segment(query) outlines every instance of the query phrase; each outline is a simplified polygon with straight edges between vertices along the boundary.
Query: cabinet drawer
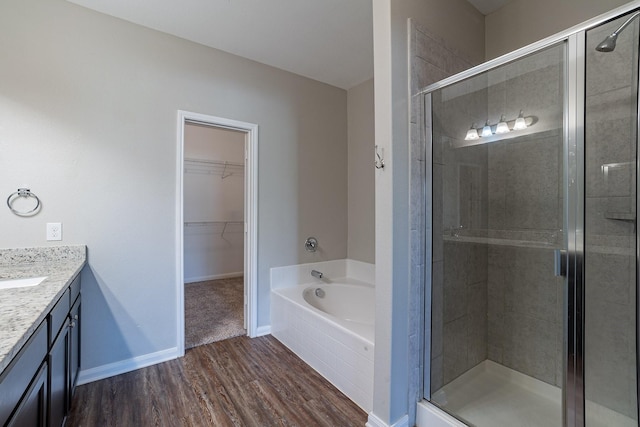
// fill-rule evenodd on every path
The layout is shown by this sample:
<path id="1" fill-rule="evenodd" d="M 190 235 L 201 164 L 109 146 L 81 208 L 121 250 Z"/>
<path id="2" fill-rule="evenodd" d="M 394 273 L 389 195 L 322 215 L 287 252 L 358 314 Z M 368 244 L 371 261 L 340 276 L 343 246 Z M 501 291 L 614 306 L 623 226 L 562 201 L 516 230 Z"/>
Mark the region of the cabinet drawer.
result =
<path id="1" fill-rule="evenodd" d="M 70 292 L 68 288 L 62 296 L 58 302 L 51 311 L 49 315 L 49 345 L 52 345 L 61 328 L 67 319 L 70 307 L 70 299 L 69 294 Z"/>
<path id="2" fill-rule="evenodd" d="M 73 280 L 70 286 L 71 295 L 70 298 L 70 302 L 72 306 L 74 302 L 75 302 L 80 293 L 80 275 L 78 274 Z"/>
<path id="3" fill-rule="evenodd" d="M 45 321 L 38 328 L 33 335 L 5 370 L 0 377 L 0 425 L 4 425 L 27 389 L 30 383 L 36 374 L 46 355 L 47 351 L 47 322 Z"/>

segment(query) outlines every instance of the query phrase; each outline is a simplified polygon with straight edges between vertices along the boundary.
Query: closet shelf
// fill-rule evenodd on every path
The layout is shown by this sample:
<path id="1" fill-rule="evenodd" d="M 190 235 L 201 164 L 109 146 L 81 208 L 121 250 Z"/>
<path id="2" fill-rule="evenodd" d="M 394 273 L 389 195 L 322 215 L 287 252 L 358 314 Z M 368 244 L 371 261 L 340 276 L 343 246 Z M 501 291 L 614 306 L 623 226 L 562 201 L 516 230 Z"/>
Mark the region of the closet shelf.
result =
<path id="1" fill-rule="evenodd" d="M 197 221 L 195 222 L 184 222 L 184 226 L 187 227 L 199 227 L 204 226 L 221 225 L 238 224 L 242 224 L 245 222 L 243 221 Z"/>
<path id="2" fill-rule="evenodd" d="M 244 164 L 240 163 L 225 161 L 184 158 L 184 173 L 205 174 L 220 174 L 223 180 L 224 179 L 233 175 L 244 176 Z"/>
<path id="3" fill-rule="evenodd" d="M 204 230 L 197 233 L 206 233 L 219 234 L 222 239 L 231 245 L 231 242 L 224 237 L 226 233 L 240 233 L 244 231 L 244 221 L 201 221 L 197 222 L 184 222 L 184 227 L 187 228 L 203 227 L 201 228 L 210 227 L 208 230 Z M 229 226 L 236 226 L 229 229 L 228 231 Z"/>

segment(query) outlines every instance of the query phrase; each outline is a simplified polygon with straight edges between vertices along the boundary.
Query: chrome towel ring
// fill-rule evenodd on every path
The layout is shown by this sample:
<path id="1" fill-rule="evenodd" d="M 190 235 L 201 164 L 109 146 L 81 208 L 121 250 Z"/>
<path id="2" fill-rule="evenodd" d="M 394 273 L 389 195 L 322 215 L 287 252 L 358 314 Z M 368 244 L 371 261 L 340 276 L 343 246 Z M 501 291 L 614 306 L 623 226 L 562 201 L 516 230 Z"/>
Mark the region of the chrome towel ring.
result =
<path id="1" fill-rule="evenodd" d="M 41 205 L 39 198 L 27 188 L 18 188 L 18 190 L 10 195 L 7 199 L 7 205 L 11 211 L 15 214 L 19 216 L 27 216 L 34 215 L 39 209 Z M 30 210 L 26 211 L 20 211 L 16 209 L 11 205 L 20 197 L 28 198 L 30 197 L 35 198 L 36 203 L 34 208 Z"/>

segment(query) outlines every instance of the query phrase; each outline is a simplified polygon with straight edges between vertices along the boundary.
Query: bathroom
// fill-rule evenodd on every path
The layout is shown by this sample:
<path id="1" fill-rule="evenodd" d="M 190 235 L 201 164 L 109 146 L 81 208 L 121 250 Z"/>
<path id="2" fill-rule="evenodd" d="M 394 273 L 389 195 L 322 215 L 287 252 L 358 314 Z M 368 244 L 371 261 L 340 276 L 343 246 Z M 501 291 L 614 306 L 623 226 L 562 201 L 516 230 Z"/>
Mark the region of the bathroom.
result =
<path id="1" fill-rule="evenodd" d="M 406 17 L 433 32 L 468 59 L 449 70 L 433 67 L 430 78 L 416 83 L 417 88 L 570 27 L 624 3 L 595 2 L 587 7 L 581 3 L 551 19 L 547 8 L 518 0 L 485 17 L 465 2 L 391 2 L 373 1 L 376 82 L 368 74 L 352 92 L 292 75 L 285 78 L 277 70 L 65 2 L 6 2 L 0 19 L 7 42 L 2 44 L 3 62 L 17 65 L 0 68 L 2 80 L 0 136 L 2 192 L 5 196 L 26 184 L 43 199 L 43 213 L 29 222 L 13 218 L 6 209 L 0 214 L 1 247 L 45 246 L 44 223 L 63 222 L 63 244 L 87 244 L 90 262 L 83 272 L 83 302 L 95 320 L 85 322 L 82 377 L 87 381 L 179 356 L 176 255 L 176 110 L 181 109 L 260 124 L 259 177 L 257 292 L 257 332 L 267 334 L 269 322 L 269 276 L 271 267 L 353 258 L 376 264 L 376 342 L 373 413 L 382 425 L 414 424 L 419 384 L 412 380 L 420 377 L 420 308 L 415 287 L 425 263 L 411 248 L 421 240 L 420 218 L 411 219 L 410 163 L 408 138 L 419 129 L 418 120 L 410 116 L 409 97 L 400 88 L 409 88 Z M 361 95 L 364 106 L 372 100 L 374 85 L 376 101 L 375 140 L 386 168 L 375 170 L 373 141 L 354 156 L 349 155 L 349 102 Z M 359 170 L 375 176 L 375 215 L 370 211 L 373 199 L 357 201 L 368 192 L 358 189 Z M 301 246 L 307 236 L 317 236 L 322 250 L 312 256 Z M 507 30 L 518 26 L 529 30 L 529 35 Z"/>

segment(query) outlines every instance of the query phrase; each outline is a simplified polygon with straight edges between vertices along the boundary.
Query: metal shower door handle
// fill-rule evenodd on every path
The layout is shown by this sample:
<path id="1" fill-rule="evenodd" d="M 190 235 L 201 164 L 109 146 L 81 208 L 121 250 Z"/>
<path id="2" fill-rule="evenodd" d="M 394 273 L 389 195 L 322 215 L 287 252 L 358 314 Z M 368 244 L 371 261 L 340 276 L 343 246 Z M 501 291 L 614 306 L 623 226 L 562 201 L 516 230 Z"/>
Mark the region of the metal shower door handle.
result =
<path id="1" fill-rule="evenodd" d="M 554 249 L 554 272 L 555 276 L 561 276 L 565 277 L 567 273 L 567 251 L 560 249 Z"/>

